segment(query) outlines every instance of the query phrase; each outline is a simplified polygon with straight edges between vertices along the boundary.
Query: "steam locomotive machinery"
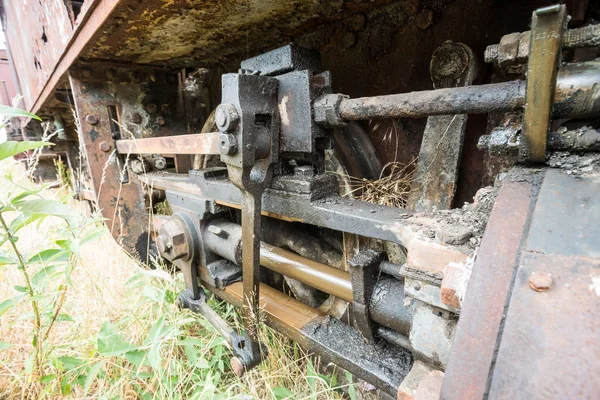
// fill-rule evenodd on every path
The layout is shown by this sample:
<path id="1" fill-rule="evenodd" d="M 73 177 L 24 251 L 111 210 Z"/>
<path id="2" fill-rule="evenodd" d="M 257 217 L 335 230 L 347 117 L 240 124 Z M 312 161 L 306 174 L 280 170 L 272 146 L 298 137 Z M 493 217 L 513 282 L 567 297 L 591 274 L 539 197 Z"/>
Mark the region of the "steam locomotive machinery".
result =
<path id="1" fill-rule="evenodd" d="M 331 75 L 321 70 L 318 53 L 292 44 L 242 62 L 240 72 L 222 75 L 222 100 L 214 115 L 215 130 L 197 135 L 115 141 L 120 155 L 155 153 L 158 145 L 163 153 L 177 154 L 184 145 L 191 145 L 209 167 L 193 170 L 186 175 L 151 173 L 138 176 L 150 189 L 164 191 L 174 214 L 154 217 L 153 237 L 161 256 L 177 265 L 185 274 L 186 290 L 180 295 L 179 304 L 203 315 L 225 338 L 233 350 L 232 368 L 239 374 L 257 365 L 268 350 L 259 343 L 256 328 L 262 314 L 270 325 L 334 363 L 376 386 L 385 395 L 401 398 L 457 398 L 507 397 L 532 398 L 547 394 L 564 398 L 589 398 L 600 389 L 597 358 L 599 345 L 590 341 L 591 321 L 598 316 L 599 214 L 597 195 L 600 184 L 594 162 L 573 174 L 550 168 L 552 150 L 598 151 L 598 129 L 590 129 L 583 135 L 559 126 L 567 120 L 591 120 L 600 116 L 599 62 L 561 64 L 561 50 L 597 40 L 597 32 L 565 30 L 565 6 L 552 6 L 534 12 L 531 32 L 508 35 L 486 52 L 486 61 L 526 71 L 526 79 L 472 86 L 477 69 L 472 51 L 462 44 L 447 42 L 434 53 L 430 67 L 435 90 L 355 99 L 331 91 Z M 354 120 L 428 117 L 409 205 L 406 210 L 374 204 L 341 195 L 347 184 L 339 172 L 350 159 L 361 159 L 370 169 L 370 147 L 360 145 L 360 129 Z M 506 116 L 479 144 L 511 168 L 498 175 L 495 187 L 479 190 L 475 204 L 450 211 L 467 114 L 485 114 Z M 205 290 L 244 309 L 245 331 L 236 332 L 207 305 Z M 576 370 L 579 384 L 559 373 L 562 369 Z M 592 347 L 570 345 L 575 341 Z"/>

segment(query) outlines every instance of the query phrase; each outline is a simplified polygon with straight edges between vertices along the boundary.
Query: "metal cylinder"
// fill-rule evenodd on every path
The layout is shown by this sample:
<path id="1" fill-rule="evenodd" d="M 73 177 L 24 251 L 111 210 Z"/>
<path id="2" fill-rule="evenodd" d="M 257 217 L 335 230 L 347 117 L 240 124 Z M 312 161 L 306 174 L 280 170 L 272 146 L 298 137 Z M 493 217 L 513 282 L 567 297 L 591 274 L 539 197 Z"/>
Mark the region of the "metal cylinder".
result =
<path id="1" fill-rule="evenodd" d="M 238 265 L 241 265 L 242 253 L 241 236 L 242 234 L 241 225 L 225 221 L 215 221 L 206 225 L 202 237 L 204 246 L 212 252 Z"/>
<path id="2" fill-rule="evenodd" d="M 435 115 L 474 114 L 511 111 L 523 108 L 525 104 L 526 81 L 512 81 L 510 82 L 414 92 L 408 93 L 340 100 L 339 115 L 344 120 L 359 120 L 393 118 L 419 118 Z M 600 89 L 597 84 L 600 71 L 600 62 L 588 62 L 576 64 L 569 64 L 559 70 L 554 102 L 554 116 L 559 117 L 584 117 L 600 113 Z"/>
<path id="3" fill-rule="evenodd" d="M 324 292 L 349 302 L 353 302 L 353 292 L 349 273 L 298 255 L 289 251 L 261 242 L 260 257 L 260 265 L 273 271 L 292 278 Z M 369 310 L 372 319 L 379 324 L 407 335 L 411 325 L 413 305 L 404 306 L 404 287 L 403 282 L 397 279 L 380 277 L 374 288 Z M 241 225 L 222 221 L 208 223 L 203 236 L 204 244 L 207 249 L 239 265 L 241 261 Z"/>
<path id="4" fill-rule="evenodd" d="M 294 253 L 272 246 L 263 242 L 261 243 L 260 260 L 260 264 L 267 268 L 299 281 L 307 284 L 319 290 L 350 302 L 353 300 L 352 288 L 349 273 L 345 271 L 325 265 L 309 259 L 299 256 Z"/>
<path id="5" fill-rule="evenodd" d="M 400 333 L 408 335 L 410 331 L 414 306 L 414 300 L 409 305 L 405 305 L 405 294 L 403 282 L 393 278 L 380 278 L 374 288 L 369 307 L 369 312 L 372 319 L 379 324 L 392 329 Z"/>

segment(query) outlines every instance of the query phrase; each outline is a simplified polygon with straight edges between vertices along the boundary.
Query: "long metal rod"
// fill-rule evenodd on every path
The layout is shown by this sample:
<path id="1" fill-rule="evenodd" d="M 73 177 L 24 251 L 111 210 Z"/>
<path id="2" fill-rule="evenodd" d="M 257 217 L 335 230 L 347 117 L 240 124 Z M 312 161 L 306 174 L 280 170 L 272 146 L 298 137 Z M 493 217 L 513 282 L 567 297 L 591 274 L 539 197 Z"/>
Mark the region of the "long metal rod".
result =
<path id="1" fill-rule="evenodd" d="M 526 92 L 526 81 L 512 81 L 510 82 L 444 89 L 430 90 L 398 94 L 350 99 L 343 99 L 339 106 L 339 116 L 344 120 L 360 120 L 394 118 L 419 118 L 434 115 L 471 114 L 494 112 L 503 112 L 521 109 L 525 106 Z M 600 73 L 600 63 L 596 62 L 567 65 L 559 71 L 554 102 L 554 115 L 562 117 L 574 117 L 585 116 L 600 112 L 600 90 L 598 86 L 598 77 Z"/>
<path id="2" fill-rule="evenodd" d="M 317 289 L 334 296 L 350 302 L 353 300 L 352 289 L 349 273 L 345 271 L 325 265 L 263 242 L 262 241 L 260 252 L 260 264 L 269 269 L 309 285 Z"/>
<path id="3" fill-rule="evenodd" d="M 117 151 L 122 154 L 170 154 L 174 155 L 189 154 L 219 154 L 219 132 L 211 132 L 207 133 L 180 135 L 137 139 L 121 140 L 116 141 Z"/>

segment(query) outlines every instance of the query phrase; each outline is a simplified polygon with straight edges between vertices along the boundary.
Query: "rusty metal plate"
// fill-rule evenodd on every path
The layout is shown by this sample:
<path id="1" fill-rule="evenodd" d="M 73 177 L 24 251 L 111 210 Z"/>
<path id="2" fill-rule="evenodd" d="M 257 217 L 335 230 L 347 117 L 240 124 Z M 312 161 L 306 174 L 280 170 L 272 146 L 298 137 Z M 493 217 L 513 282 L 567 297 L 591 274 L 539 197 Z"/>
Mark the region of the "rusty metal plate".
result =
<path id="1" fill-rule="evenodd" d="M 526 246 L 518 268 L 489 390 L 489 398 L 510 399 L 518 398 L 565 399 L 597 399 L 600 392 L 600 275 L 600 236 L 598 224 L 600 217 L 600 177 L 596 175 L 570 176 L 556 170 L 549 170 L 546 175 L 536 204 Z"/>
<path id="2" fill-rule="evenodd" d="M 521 258 L 493 374 L 488 399 L 597 399 L 600 392 L 600 285 L 600 260 L 581 257 L 549 255 L 528 252 Z M 539 292 L 532 289 L 528 283 L 532 273 L 538 274 L 552 274 L 552 284 L 547 292 Z"/>
<path id="3" fill-rule="evenodd" d="M 177 154 L 181 155 L 188 154 L 219 154 L 219 132 L 209 132 L 211 133 L 180 135 L 176 136 L 168 136 L 153 138 L 136 139 L 120 140 L 116 141 L 116 146 L 119 153 L 124 154 Z"/>
<path id="4" fill-rule="evenodd" d="M 481 400 L 484 395 L 507 299 L 512 285 L 514 270 L 516 266 L 518 252 L 530 211 L 532 184 L 525 182 L 509 182 L 502 185 L 495 203 L 473 269 L 473 273 L 466 294 L 442 389 L 441 399 Z"/>

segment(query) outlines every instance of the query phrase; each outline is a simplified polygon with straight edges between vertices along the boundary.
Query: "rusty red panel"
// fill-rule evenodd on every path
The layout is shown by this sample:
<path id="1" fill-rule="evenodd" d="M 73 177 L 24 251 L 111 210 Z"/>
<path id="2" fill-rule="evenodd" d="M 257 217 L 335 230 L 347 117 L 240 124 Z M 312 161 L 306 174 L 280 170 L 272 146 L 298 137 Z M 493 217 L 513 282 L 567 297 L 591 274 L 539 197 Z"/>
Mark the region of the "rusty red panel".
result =
<path id="1" fill-rule="evenodd" d="M 502 399 L 524 398 L 529 399 L 597 399 L 600 394 L 600 270 L 600 202 L 597 198 L 600 191 L 600 180 L 597 174 L 586 174 L 576 177 L 568 175 L 559 170 L 550 170 L 546 173 L 534 210 L 526 244 L 523 249 L 509 303 L 489 391 L 489 398 Z"/>
<path id="2" fill-rule="evenodd" d="M 530 212 L 532 185 L 526 182 L 505 182 L 500 190 L 495 203 L 479 250 L 465 298 L 442 389 L 441 399 L 481 400 L 484 396 L 505 307 L 512 284 L 514 270 L 516 266 L 519 247 Z"/>
<path id="3" fill-rule="evenodd" d="M 527 252 L 521 259 L 507 315 L 490 388 L 490 399 L 597 399 L 600 394 L 600 276 L 600 259 L 581 257 L 551 255 Z M 551 276 L 549 289 L 542 291 L 534 290 L 530 285 L 531 274 Z"/>
<path id="4" fill-rule="evenodd" d="M 106 224 L 112 235 L 122 247 L 131 253 L 140 257 L 141 261 L 147 261 L 150 246 L 149 229 L 149 208 L 142 187 L 135 174 L 129 173 L 126 165 L 126 158 L 120 158 L 115 149 L 111 120 L 115 117 L 111 116 L 111 108 L 121 108 L 120 98 L 109 92 L 102 83 L 85 81 L 82 71 L 76 68 L 71 71 L 70 81 L 78 117 L 81 122 L 81 137 L 88 169 L 96 196 L 96 205 L 106 219 Z M 127 179 L 122 179 L 123 173 L 127 173 Z"/>
<path id="5" fill-rule="evenodd" d="M 38 96 L 53 71 L 56 64 L 67 45 L 73 33 L 73 27 L 63 0 L 21 0 L 19 1 L 3 1 L 6 25 L 5 30 L 7 41 L 9 45 L 13 64 L 19 80 L 26 107 L 30 107 Z"/>

